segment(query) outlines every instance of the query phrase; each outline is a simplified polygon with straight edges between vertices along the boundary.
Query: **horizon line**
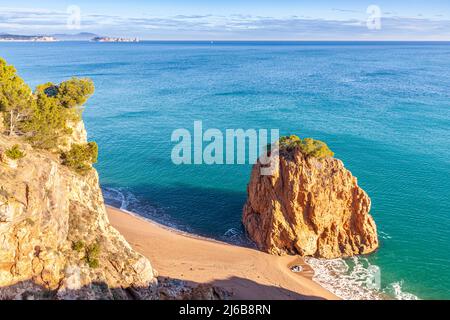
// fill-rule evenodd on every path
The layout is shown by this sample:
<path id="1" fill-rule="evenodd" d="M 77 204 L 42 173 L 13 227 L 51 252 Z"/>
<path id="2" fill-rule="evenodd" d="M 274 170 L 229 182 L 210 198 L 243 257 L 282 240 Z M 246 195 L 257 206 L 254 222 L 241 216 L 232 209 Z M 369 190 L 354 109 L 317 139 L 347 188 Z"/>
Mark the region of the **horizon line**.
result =
<path id="1" fill-rule="evenodd" d="M 99 37 L 119 38 L 130 39 L 137 39 L 142 42 L 143 41 L 154 41 L 181 42 L 185 41 L 196 42 L 269 42 L 267 41 L 274 42 L 450 42 L 450 38 L 448 39 L 435 39 L 437 40 L 429 39 L 372 39 L 320 39 L 269 39 L 155 39 L 141 38 L 133 36 L 102 36 L 96 35 Z M 34 35 L 29 35 L 9 34 L 7 35 L 22 36 L 32 37 L 35 36 L 49 36 L 53 37 L 58 34 L 45 35 L 46 34 Z M 67 39 L 62 39 L 58 41 L 89 41 L 93 39 L 87 39 L 85 40 L 81 39 L 77 40 Z M 78 34 L 59 34 L 60 35 L 65 35 L 69 36 L 76 35 Z M 0 34 L 1 36 L 6 34 Z"/>
<path id="2" fill-rule="evenodd" d="M 141 42 L 205 42 L 450 42 L 450 39 L 446 40 L 415 39 L 414 40 L 396 39 L 379 40 L 355 39 L 341 39 L 335 40 L 329 39 L 321 40 L 323 39 L 307 40 L 291 40 L 269 39 L 223 39 L 219 40 L 203 39 L 141 39 L 137 37 L 117 37 L 109 36 L 112 38 L 137 38 Z M 69 39 L 65 40 L 63 39 L 57 41 L 62 42 L 88 42 L 91 40 L 73 40 Z"/>

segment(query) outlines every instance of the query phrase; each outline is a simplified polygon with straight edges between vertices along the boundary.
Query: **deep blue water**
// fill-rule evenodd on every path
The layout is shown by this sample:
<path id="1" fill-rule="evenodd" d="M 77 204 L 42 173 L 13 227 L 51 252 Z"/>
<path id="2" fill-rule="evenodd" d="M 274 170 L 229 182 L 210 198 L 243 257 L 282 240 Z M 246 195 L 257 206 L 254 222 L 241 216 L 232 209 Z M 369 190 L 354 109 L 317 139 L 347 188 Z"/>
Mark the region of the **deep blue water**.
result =
<path id="1" fill-rule="evenodd" d="M 110 202 L 198 234 L 231 241 L 243 241 L 240 219 L 251 167 L 247 165 L 224 166 L 174 166 L 171 161 L 171 132 L 179 127 L 192 130 L 194 120 L 202 120 L 204 128 L 279 128 L 282 134 L 296 134 L 324 140 L 359 180 L 360 185 L 369 193 L 373 202 L 372 213 L 380 230 L 381 249 L 369 258 L 369 262 L 380 267 L 383 289 L 388 292 L 394 283 L 401 285 L 401 290 L 425 298 L 450 298 L 450 43 L 233 43 L 165 42 L 121 43 L 81 43 L 0 43 L 0 55 L 16 67 L 31 86 L 48 81 L 59 82 L 72 76 L 91 77 L 96 84 L 96 93 L 88 103 L 84 116 L 90 138 L 97 141 L 100 148 L 99 171 L 106 198 Z"/>

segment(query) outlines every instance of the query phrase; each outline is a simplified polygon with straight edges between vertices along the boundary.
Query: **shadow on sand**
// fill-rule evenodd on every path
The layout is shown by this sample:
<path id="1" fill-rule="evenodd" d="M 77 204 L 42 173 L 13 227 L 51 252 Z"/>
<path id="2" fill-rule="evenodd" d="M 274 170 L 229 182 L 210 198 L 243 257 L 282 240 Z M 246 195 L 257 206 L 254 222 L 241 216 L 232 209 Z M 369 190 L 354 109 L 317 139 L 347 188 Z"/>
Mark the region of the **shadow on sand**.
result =
<path id="1" fill-rule="evenodd" d="M 158 278 L 158 289 L 150 288 L 138 288 L 134 287 L 126 288 L 113 288 L 102 282 L 93 282 L 76 290 L 59 291 L 57 290 L 49 290 L 44 287 L 33 282 L 33 280 L 26 280 L 10 286 L 0 287 L 0 300 L 145 300 L 149 299 L 164 300 L 324 300 L 322 298 L 315 296 L 302 295 L 280 287 L 264 285 L 260 284 L 248 279 L 236 277 L 205 283 L 198 283 L 165 277 Z"/>

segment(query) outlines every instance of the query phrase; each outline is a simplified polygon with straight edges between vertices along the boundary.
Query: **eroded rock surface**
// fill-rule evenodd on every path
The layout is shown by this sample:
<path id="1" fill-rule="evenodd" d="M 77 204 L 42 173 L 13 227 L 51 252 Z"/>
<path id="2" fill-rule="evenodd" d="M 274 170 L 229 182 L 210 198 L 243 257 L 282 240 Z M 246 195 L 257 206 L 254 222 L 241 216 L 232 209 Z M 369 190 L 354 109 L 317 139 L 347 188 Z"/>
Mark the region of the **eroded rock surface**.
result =
<path id="1" fill-rule="evenodd" d="M 27 155 L 13 165 L 4 162 L 0 162 L 0 299 L 28 299 L 32 298 L 73 299 L 157 299 L 156 286 L 156 276 L 148 259 L 134 251 L 122 236 L 109 223 L 101 191 L 97 172 L 93 170 L 83 176 L 76 173 L 61 164 L 57 155 L 42 151 L 33 150 L 30 146 L 16 139 L 0 135 L 0 154 L 17 142 Z M 84 127 L 77 131 L 82 143 L 85 139 Z"/>
<path id="2" fill-rule="evenodd" d="M 358 186 L 357 179 L 344 166 L 341 160 L 333 158 L 320 159 L 304 156 L 298 148 L 289 152 L 280 152 L 278 168 L 273 176 L 261 176 L 261 164 L 257 163 L 253 168 L 248 189 L 248 199 L 243 210 L 243 223 L 251 239 L 253 239 L 261 250 L 277 255 L 290 254 L 328 258 L 344 257 L 370 253 L 378 248 L 378 240 L 375 222 L 369 213 L 371 205 L 370 197 Z"/>

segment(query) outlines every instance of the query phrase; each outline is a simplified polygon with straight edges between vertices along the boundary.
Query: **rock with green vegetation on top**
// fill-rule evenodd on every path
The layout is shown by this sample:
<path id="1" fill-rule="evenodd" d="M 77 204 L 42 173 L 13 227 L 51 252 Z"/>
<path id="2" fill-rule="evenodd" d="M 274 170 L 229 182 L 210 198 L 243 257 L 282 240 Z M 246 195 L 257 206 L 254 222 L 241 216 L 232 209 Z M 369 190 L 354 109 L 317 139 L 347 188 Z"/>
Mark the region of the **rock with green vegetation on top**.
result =
<path id="1" fill-rule="evenodd" d="M 358 184 L 357 180 L 341 161 L 335 158 L 325 143 L 311 139 L 301 139 L 296 136 L 280 138 L 280 152 L 271 161 L 279 160 L 272 175 L 262 175 L 264 165 L 259 162 L 254 165 L 247 190 L 248 198 L 243 210 L 243 223 L 249 236 L 261 250 L 275 255 L 294 254 L 324 258 L 333 258 L 346 257 L 374 252 L 379 246 L 376 224 L 370 214 L 371 200 L 367 194 Z"/>

